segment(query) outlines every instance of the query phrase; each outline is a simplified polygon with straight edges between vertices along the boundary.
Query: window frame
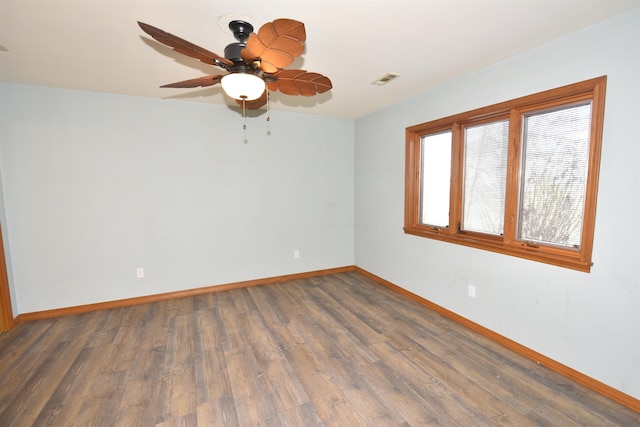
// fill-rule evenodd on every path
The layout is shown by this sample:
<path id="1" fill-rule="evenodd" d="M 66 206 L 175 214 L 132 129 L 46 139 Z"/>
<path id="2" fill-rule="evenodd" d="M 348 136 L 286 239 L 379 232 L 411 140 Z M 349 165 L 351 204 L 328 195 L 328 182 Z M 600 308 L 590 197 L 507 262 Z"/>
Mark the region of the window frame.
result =
<path id="1" fill-rule="evenodd" d="M 405 200 L 404 233 L 486 250 L 590 273 L 592 258 L 604 115 L 606 76 L 596 78 L 541 92 L 424 123 L 406 128 L 405 167 Z M 517 239 L 517 227 L 520 190 L 523 116 L 529 113 L 579 103 L 587 100 L 591 102 L 590 136 L 582 230 L 580 248 L 570 248 L 535 242 L 529 242 Z M 463 206 L 464 127 L 495 121 L 507 117 L 509 122 L 504 228 L 502 236 L 493 235 L 461 230 Z M 449 227 L 434 227 L 420 223 L 421 137 L 448 130 L 452 131 Z"/>

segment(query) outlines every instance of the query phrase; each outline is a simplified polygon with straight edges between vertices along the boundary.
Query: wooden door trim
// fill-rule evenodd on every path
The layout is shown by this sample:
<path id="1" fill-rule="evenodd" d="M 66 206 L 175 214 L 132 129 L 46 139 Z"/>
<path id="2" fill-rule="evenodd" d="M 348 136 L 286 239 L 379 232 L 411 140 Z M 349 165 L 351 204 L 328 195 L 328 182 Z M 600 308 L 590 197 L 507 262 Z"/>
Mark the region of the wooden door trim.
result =
<path id="1" fill-rule="evenodd" d="M 16 321 L 13 316 L 13 313 L 8 278 L 5 253 L 1 226 L 0 229 L 0 302 L 2 305 L 2 311 L 4 319 L 4 323 L 7 330 L 11 330 L 16 325 Z"/>

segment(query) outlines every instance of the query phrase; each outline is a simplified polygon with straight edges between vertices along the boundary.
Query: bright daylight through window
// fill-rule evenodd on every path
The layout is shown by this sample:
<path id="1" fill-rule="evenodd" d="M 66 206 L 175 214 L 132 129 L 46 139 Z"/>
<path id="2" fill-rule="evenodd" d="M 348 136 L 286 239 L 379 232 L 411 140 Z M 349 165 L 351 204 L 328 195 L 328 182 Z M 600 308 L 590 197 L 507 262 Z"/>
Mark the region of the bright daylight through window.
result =
<path id="1" fill-rule="evenodd" d="M 590 271 L 595 217 L 606 80 L 605 76 L 406 128 L 405 233 L 479 248 L 583 271 Z"/>

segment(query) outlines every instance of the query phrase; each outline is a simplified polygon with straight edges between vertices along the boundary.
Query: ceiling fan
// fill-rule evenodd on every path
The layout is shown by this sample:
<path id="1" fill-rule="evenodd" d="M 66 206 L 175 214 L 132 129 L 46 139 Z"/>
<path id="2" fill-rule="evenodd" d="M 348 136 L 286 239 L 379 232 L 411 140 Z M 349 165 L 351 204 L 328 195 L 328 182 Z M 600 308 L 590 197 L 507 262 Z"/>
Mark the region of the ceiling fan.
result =
<path id="1" fill-rule="evenodd" d="M 286 69 L 303 51 L 306 38 L 304 23 L 290 19 L 277 19 L 263 25 L 257 33 L 253 32 L 253 25 L 241 20 L 234 20 L 229 23 L 229 28 L 237 41 L 226 46 L 223 57 L 153 26 L 138 21 L 143 31 L 159 42 L 172 48 L 177 52 L 199 60 L 204 63 L 222 68 L 227 74 L 206 76 L 164 85 L 160 87 L 183 88 L 206 87 L 220 83 L 225 93 L 232 98 L 245 109 L 258 109 L 267 103 L 269 91 L 279 91 L 283 94 L 297 96 L 312 96 L 326 92 L 332 88 L 331 81 L 326 76 L 304 70 Z"/>

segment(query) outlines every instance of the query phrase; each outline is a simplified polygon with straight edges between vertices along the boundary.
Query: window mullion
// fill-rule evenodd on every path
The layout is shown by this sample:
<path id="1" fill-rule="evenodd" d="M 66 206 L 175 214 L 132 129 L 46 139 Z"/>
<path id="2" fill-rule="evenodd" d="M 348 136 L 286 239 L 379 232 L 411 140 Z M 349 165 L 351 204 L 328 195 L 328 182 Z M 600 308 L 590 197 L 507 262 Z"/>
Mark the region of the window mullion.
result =
<path id="1" fill-rule="evenodd" d="M 459 124 L 453 124 L 452 129 L 451 182 L 450 201 L 450 211 L 449 216 L 450 220 L 449 231 L 450 234 L 458 234 L 462 218 L 463 200 L 462 202 L 463 186 L 463 170 L 464 148 L 464 142 L 462 126 Z"/>
<path id="2" fill-rule="evenodd" d="M 508 158 L 507 163 L 507 176 L 505 200 L 504 238 L 503 240 L 504 244 L 510 246 L 515 244 L 518 216 L 518 202 L 521 173 L 522 117 L 521 113 L 513 108 L 510 113 Z"/>

